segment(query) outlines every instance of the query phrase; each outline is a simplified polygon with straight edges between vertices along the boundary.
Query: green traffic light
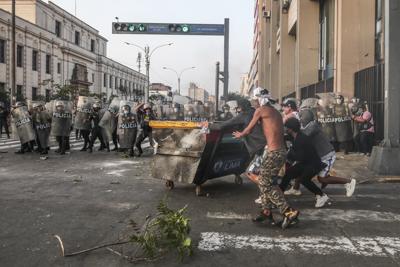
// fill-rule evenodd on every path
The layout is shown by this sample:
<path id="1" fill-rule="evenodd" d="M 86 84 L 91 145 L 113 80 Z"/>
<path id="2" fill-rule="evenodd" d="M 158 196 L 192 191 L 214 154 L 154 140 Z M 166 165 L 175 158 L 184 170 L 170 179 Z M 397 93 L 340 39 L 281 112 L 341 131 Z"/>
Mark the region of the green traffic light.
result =
<path id="1" fill-rule="evenodd" d="M 128 29 L 130 32 L 134 32 L 136 29 L 135 25 L 131 24 L 130 24 L 128 28 Z"/>
<path id="2" fill-rule="evenodd" d="M 190 27 L 187 25 L 182 25 L 182 32 L 187 33 L 190 31 Z"/>
<path id="3" fill-rule="evenodd" d="M 146 26 L 144 24 L 140 24 L 138 25 L 138 29 L 141 33 L 142 32 L 146 31 Z"/>

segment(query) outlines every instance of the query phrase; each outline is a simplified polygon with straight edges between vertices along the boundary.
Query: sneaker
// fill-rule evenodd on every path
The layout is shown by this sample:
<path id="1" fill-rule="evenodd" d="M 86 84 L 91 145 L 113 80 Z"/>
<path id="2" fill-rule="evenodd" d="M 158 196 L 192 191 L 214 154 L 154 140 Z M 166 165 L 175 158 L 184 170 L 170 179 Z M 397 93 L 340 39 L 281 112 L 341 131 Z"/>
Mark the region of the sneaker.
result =
<path id="1" fill-rule="evenodd" d="M 262 200 L 260 196 L 259 198 L 258 198 L 254 201 L 256 204 L 260 204 L 261 205 L 262 204 Z"/>
<path id="2" fill-rule="evenodd" d="M 321 208 L 329 201 L 329 197 L 325 194 L 324 194 L 321 196 L 317 195 L 316 198 L 316 202 L 315 207 L 317 208 Z"/>
<path id="3" fill-rule="evenodd" d="M 351 179 L 351 182 L 346 184 L 345 183 L 346 195 L 347 197 L 351 197 L 354 193 L 356 185 L 356 181 L 355 179 Z"/>
<path id="4" fill-rule="evenodd" d="M 289 226 L 295 223 L 297 223 L 298 219 L 298 217 L 300 213 L 299 211 L 292 208 L 288 208 L 284 213 L 283 216 L 283 220 L 281 224 L 282 229 L 286 229 Z"/>
<path id="5" fill-rule="evenodd" d="M 297 190 L 293 188 L 290 189 L 284 192 L 284 195 L 291 195 L 298 196 L 302 195 L 302 192 L 299 190 Z"/>

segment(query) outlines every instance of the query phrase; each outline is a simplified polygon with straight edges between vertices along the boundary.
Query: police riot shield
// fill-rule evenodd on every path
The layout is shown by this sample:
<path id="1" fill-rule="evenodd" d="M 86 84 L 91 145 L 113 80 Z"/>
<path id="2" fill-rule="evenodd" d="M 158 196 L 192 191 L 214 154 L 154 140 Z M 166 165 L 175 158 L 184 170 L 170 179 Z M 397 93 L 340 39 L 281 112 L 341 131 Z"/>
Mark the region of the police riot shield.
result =
<path id="1" fill-rule="evenodd" d="M 134 144 L 134 143 L 136 139 L 138 127 L 138 123 L 137 116 L 133 112 L 125 113 L 123 109 L 124 106 L 127 105 L 131 107 L 131 112 L 133 108 L 133 106 L 132 108 L 133 103 L 129 103 L 129 101 L 121 101 L 120 110 L 120 112 L 118 118 L 117 132 L 119 140 L 120 148 L 124 149 L 128 149 L 135 145 Z"/>
<path id="2" fill-rule="evenodd" d="M 348 106 L 344 103 L 340 103 L 342 104 L 336 104 L 334 107 L 335 127 L 336 137 L 336 141 L 339 142 L 346 142 L 351 141 L 353 137 L 352 126 L 352 121 L 350 113 Z"/>
<path id="3" fill-rule="evenodd" d="M 117 120 L 120 106 L 120 102 L 121 102 L 119 98 L 114 98 L 108 107 L 101 119 L 99 123 L 99 126 L 103 129 L 102 134 L 105 141 L 108 142 L 112 140 L 112 135 L 115 130 L 116 130 L 117 126 Z"/>
<path id="4" fill-rule="evenodd" d="M 72 123 L 72 102 L 70 101 L 56 100 L 53 103 L 52 113 L 51 136 L 69 136 L 70 134 Z"/>
<path id="5" fill-rule="evenodd" d="M 184 120 L 188 121 L 192 121 L 194 117 L 194 109 L 192 104 L 185 104 L 184 107 Z"/>
<path id="6" fill-rule="evenodd" d="M 74 128 L 80 130 L 90 130 L 91 128 L 91 124 L 90 117 L 92 113 L 93 109 L 92 108 L 94 102 L 93 98 L 85 96 L 79 96 L 75 117 L 74 124 Z"/>
<path id="7" fill-rule="evenodd" d="M 331 94 L 318 94 L 319 98 L 317 110 L 317 117 L 323 131 L 331 142 L 335 142 L 336 140 L 334 112 L 333 108 L 334 106 L 335 100 L 335 96 Z"/>
<path id="8" fill-rule="evenodd" d="M 33 128 L 33 124 L 30 114 L 29 116 L 28 108 L 27 106 L 23 106 L 21 107 L 15 108 L 12 112 L 12 116 L 14 124 L 15 129 L 15 133 L 17 134 L 20 141 L 23 144 L 30 142 L 35 140 L 36 136 L 35 137 L 35 132 Z M 17 136 L 14 135 L 14 136 L 17 140 Z"/>
<path id="9" fill-rule="evenodd" d="M 39 142 L 39 144 L 42 149 L 46 149 L 49 145 L 49 140 L 51 128 L 51 117 L 50 113 L 46 110 L 42 109 L 44 110 L 35 110 L 33 116 L 33 124 L 36 131 L 37 138 Z"/>
<path id="10" fill-rule="evenodd" d="M 318 106 L 318 100 L 320 99 L 314 98 L 307 98 L 302 101 L 300 106 L 300 110 L 305 109 L 316 109 Z"/>

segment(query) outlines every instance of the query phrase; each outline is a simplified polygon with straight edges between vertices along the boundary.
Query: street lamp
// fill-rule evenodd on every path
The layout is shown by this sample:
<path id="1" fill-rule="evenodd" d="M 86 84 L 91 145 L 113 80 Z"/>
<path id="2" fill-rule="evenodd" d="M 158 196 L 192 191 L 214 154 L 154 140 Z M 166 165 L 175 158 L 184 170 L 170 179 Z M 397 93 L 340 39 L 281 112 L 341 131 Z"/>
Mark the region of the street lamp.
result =
<path id="1" fill-rule="evenodd" d="M 160 45 L 156 47 L 152 50 L 150 50 L 150 48 L 148 45 L 144 47 L 142 47 L 138 45 L 133 43 L 125 42 L 125 44 L 130 46 L 134 46 L 138 48 L 143 51 L 144 51 L 145 55 L 146 71 L 147 80 L 147 84 L 145 92 L 145 102 L 146 104 L 149 100 L 149 96 L 150 78 L 150 72 L 149 74 L 150 66 L 150 61 L 152 56 L 154 52 L 160 48 L 168 46 L 170 46 L 174 43 L 171 43 Z"/>
<path id="2" fill-rule="evenodd" d="M 191 67 L 184 69 L 179 73 L 174 69 L 165 67 L 162 68 L 165 70 L 169 70 L 175 73 L 177 77 L 178 81 L 178 92 L 180 96 L 181 90 L 181 78 L 184 72 L 186 72 L 186 71 L 195 69 L 197 67 Z"/>

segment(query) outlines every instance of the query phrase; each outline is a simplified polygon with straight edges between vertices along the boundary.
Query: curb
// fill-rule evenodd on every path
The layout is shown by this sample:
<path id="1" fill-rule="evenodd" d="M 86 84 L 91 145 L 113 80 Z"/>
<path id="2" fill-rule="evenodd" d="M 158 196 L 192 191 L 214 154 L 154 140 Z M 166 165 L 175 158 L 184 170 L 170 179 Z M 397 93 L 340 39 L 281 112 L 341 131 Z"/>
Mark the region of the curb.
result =
<path id="1" fill-rule="evenodd" d="M 374 178 L 361 181 L 358 182 L 358 184 L 363 184 L 386 183 L 400 183 L 400 177 L 387 177 L 385 178 Z"/>

